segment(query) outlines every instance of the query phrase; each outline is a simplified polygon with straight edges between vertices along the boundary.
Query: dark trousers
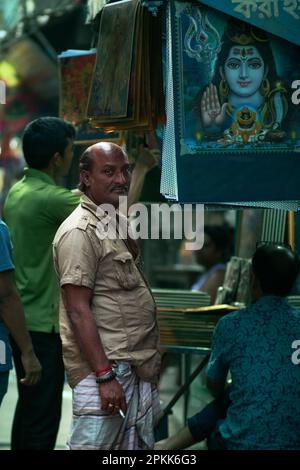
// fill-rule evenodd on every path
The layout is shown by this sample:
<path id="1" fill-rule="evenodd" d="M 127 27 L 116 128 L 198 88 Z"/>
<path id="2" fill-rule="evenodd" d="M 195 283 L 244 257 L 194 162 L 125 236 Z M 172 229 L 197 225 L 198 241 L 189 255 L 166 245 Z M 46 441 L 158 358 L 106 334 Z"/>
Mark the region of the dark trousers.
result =
<path id="1" fill-rule="evenodd" d="M 8 371 L 0 372 L 0 407 L 2 402 L 2 401 L 7 391 L 8 385 L 9 373 L 9 369 Z"/>
<path id="2" fill-rule="evenodd" d="M 50 333 L 30 332 L 34 349 L 37 356 L 42 366 L 42 377 L 40 382 L 36 385 L 32 386 L 21 385 L 19 380 L 25 376 L 21 360 L 20 351 L 12 339 L 13 356 L 18 380 L 18 388 L 19 396 L 15 412 L 13 423 L 11 441 L 11 450 L 35 449 L 54 450 L 61 415 L 62 393 L 64 381 L 64 370 L 62 358 L 62 348 L 59 334 L 55 333 Z"/>
<path id="3" fill-rule="evenodd" d="M 196 442 L 200 442 L 205 439 L 207 439 L 208 450 L 218 450 L 225 449 L 225 444 L 217 428 L 218 422 L 226 417 L 227 411 L 230 404 L 229 392 L 231 391 L 229 386 L 225 391 L 223 396 L 217 399 L 215 399 L 203 408 L 200 412 L 188 419 L 188 427 Z"/>

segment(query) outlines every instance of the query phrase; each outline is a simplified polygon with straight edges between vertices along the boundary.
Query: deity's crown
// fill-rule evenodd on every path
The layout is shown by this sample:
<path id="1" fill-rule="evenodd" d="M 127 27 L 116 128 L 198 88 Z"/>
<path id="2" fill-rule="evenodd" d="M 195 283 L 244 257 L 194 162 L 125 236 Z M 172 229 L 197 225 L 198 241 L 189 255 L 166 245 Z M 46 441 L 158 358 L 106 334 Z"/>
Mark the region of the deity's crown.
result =
<path id="1" fill-rule="evenodd" d="M 265 43 L 269 41 L 269 38 L 266 37 L 264 32 L 256 28 L 254 29 L 245 24 L 240 24 L 239 28 L 235 28 L 233 32 L 228 24 L 225 32 L 226 36 L 230 39 L 231 42 L 245 46 L 254 42 L 258 42 Z"/>

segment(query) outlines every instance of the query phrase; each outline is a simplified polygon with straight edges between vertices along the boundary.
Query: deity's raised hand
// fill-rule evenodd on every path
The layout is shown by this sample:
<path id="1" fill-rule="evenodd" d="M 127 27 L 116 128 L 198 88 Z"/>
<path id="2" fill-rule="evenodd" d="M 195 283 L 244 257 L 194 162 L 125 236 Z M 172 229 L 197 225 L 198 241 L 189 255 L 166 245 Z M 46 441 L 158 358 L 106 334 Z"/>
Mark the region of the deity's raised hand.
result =
<path id="1" fill-rule="evenodd" d="M 210 127 L 216 125 L 220 127 L 224 124 L 226 116 L 226 111 L 227 103 L 224 103 L 221 107 L 219 99 L 216 86 L 211 83 L 205 90 L 202 96 L 201 101 L 201 116 L 204 127 Z"/>

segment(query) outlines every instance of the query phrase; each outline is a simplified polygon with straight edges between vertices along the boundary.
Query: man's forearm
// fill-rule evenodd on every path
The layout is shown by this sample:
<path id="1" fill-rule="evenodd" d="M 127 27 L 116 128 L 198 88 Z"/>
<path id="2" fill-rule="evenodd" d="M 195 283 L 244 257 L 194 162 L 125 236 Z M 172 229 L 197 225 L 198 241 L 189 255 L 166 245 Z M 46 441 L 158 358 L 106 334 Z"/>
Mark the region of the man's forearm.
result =
<path id="1" fill-rule="evenodd" d="M 145 179 L 146 174 L 157 164 L 160 155 L 158 149 L 149 150 L 148 148 L 141 147 L 139 150 L 139 154 L 132 173 L 131 182 L 128 197 L 128 208 L 133 204 L 138 202 L 142 191 Z"/>
<path id="2" fill-rule="evenodd" d="M 91 311 L 88 306 L 83 307 L 68 309 L 68 315 L 72 324 L 74 333 L 78 344 L 92 370 L 95 371 L 100 368 L 104 368 L 110 364 L 108 359 L 104 351 L 100 337 Z"/>
<path id="3" fill-rule="evenodd" d="M 27 330 L 22 306 L 19 299 L 18 294 L 14 286 L 9 293 L 5 297 L 1 299 L 1 316 L 5 324 L 9 330 L 16 343 L 23 354 L 31 352 L 33 348 L 30 336 Z"/>
<path id="4" fill-rule="evenodd" d="M 160 450 L 175 450 L 184 449 L 188 447 L 189 447 L 195 443 L 195 440 L 192 435 L 187 425 L 186 427 L 182 429 L 177 433 L 165 439 L 160 441 L 155 444 L 155 449 Z"/>
<path id="5" fill-rule="evenodd" d="M 128 207 L 129 207 L 133 204 L 138 202 L 142 191 L 145 179 L 145 177 L 147 173 L 147 168 L 137 163 L 132 173 L 131 182 L 129 191 L 128 196 Z"/>

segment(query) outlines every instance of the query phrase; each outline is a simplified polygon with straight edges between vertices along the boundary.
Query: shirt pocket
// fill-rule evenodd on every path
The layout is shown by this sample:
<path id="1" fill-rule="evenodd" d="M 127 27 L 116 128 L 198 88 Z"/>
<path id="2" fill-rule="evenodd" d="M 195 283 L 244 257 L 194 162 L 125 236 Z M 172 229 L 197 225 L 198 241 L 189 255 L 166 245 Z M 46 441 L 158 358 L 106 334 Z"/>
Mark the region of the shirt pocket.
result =
<path id="1" fill-rule="evenodd" d="M 113 258 L 113 263 L 117 281 L 122 288 L 126 290 L 131 290 L 136 287 L 140 284 L 140 276 L 137 269 L 132 256 L 130 252 L 124 252 L 117 255 Z"/>

